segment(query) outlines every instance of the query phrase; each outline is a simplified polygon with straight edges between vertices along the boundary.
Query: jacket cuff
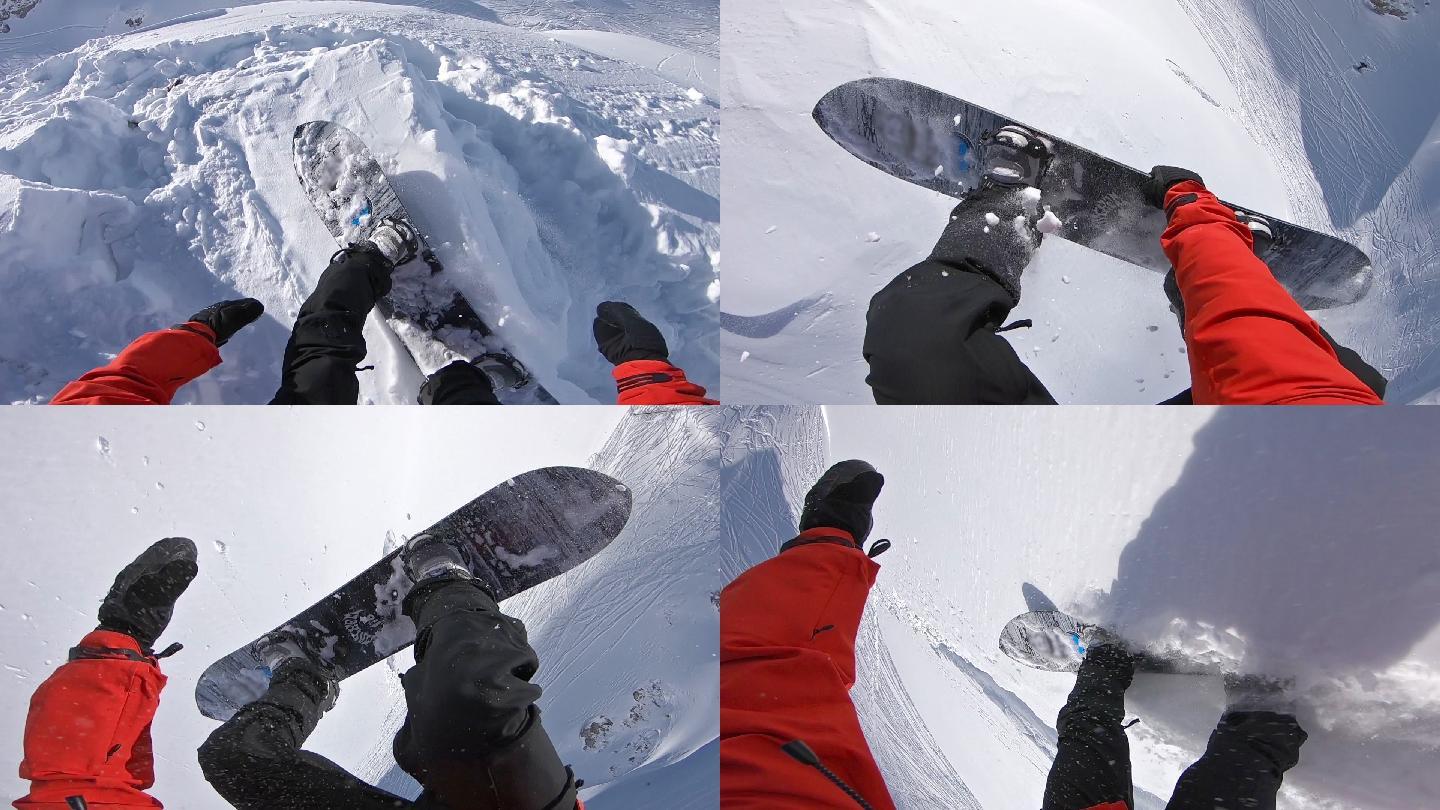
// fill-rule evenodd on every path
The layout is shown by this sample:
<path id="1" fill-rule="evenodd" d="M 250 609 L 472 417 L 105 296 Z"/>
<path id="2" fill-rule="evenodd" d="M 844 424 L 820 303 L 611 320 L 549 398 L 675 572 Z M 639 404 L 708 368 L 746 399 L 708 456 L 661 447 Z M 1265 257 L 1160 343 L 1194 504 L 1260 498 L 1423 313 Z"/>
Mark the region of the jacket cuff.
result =
<path id="1" fill-rule="evenodd" d="M 1164 208 L 1167 218 L 1173 217 L 1174 213 L 1180 207 L 1198 201 L 1201 195 L 1209 195 L 1207 188 L 1200 182 L 1192 180 L 1185 180 L 1170 187 L 1166 194 Z"/>
<path id="2" fill-rule="evenodd" d="M 781 553 L 790 549 L 806 545 L 821 543 L 838 545 L 857 550 L 862 550 L 856 542 L 852 533 L 837 528 L 829 527 L 818 527 L 803 531 L 796 537 L 782 545 L 780 549 Z"/>
<path id="3" fill-rule="evenodd" d="M 217 343 L 217 335 L 213 329 L 206 324 L 196 321 L 189 321 L 172 327 L 173 328 L 198 334 L 210 340 L 212 344 Z"/>

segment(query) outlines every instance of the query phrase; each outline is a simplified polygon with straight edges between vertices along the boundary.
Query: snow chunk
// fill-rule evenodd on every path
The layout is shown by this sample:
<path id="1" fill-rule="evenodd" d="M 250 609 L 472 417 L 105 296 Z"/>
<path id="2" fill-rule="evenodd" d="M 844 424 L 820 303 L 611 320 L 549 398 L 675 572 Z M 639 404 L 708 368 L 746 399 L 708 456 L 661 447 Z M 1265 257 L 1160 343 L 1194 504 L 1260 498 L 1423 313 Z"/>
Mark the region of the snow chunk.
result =
<path id="1" fill-rule="evenodd" d="M 985 219 L 988 225 L 993 227 L 1000 224 L 1000 219 L 998 215 L 992 212 L 985 213 Z"/>
<path id="2" fill-rule="evenodd" d="M 1056 216 L 1052 210 L 1047 207 L 1044 215 L 1037 224 L 1037 230 L 1047 235 L 1059 233 L 1063 227 L 1063 222 Z"/>

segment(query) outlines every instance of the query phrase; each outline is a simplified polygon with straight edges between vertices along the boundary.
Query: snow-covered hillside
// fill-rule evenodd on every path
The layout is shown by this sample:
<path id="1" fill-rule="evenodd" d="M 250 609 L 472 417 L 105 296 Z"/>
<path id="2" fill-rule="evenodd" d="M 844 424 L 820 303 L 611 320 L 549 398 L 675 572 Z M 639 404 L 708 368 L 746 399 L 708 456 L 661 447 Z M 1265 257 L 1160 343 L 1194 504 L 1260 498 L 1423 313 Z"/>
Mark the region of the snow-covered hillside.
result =
<path id="1" fill-rule="evenodd" d="M 294 125 L 313 119 L 336 119 L 370 143 L 461 289 L 546 387 L 563 402 L 614 402 L 613 382 L 589 332 L 595 304 L 610 297 L 627 300 L 661 325 L 677 363 L 704 385 L 718 387 L 718 117 L 712 58 L 625 34 L 603 31 L 537 34 L 478 19 L 470 4 L 454 0 L 441 12 L 400 5 L 300 0 L 227 9 L 158 1 L 144 19 L 194 11 L 179 20 L 85 43 L 0 82 L 0 291 L 11 315 L 0 327 L 0 399 L 41 403 L 70 378 L 98 364 L 143 330 L 171 325 L 214 300 L 250 295 L 265 302 L 268 316 L 223 348 L 226 364 L 180 394 L 180 402 L 263 403 L 275 389 L 287 329 L 336 246 L 301 193 L 288 155 Z M 413 402 L 421 371 L 378 317 L 366 329 L 374 372 L 362 375 L 363 402 Z M 65 42 L 85 20 L 104 20 L 103 33 L 115 31 L 114 4 L 45 0 L 23 20 L 35 42 Z M 24 40 L 13 19 L 0 47 Z"/>
<path id="2" fill-rule="evenodd" d="M 1134 640 L 1224 651 L 1248 671 L 1295 677 L 1309 739 L 1281 797 L 1285 810 L 1408 810 L 1440 804 L 1440 777 L 1432 766 L 1440 739 L 1440 554 L 1433 535 L 1440 508 L 1428 494 L 1440 486 L 1440 439 L 1422 408 L 1377 421 L 1346 412 L 1193 409 L 839 409 L 767 411 L 726 447 L 724 542 L 733 559 L 726 576 L 768 557 L 793 530 L 803 492 L 828 462 L 855 457 L 871 460 L 888 478 L 876 511 L 875 537 L 892 538 L 862 629 L 855 699 L 867 736 L 900 807 L 1037 808 L 1055 747 L 1054 721 L 1074 678 L 1023 668 L 998 650 L 999 631 L 1012 616 L 1050 605 L 1117 626 Z M 1138 807 L 1161 809 L 1182 769 L 1197 758 L 1224 705 L 1218 678 L 1141 675 L 1128 696 Z"/>
<path id="3" fill-rule="evenodd" d="M 192 537 L 200 548 L 200 576 L 181 600 L 165 641 L 182 641 L 187 648 L 164 664 L 170 679 L 156 722 L 157 797 L 176 810 L 209 810 L 219 802 L 200 774 L 194 750 L 216 724 L 198 714 L 192 694 L 196 677 L 212 660 L 251 640 L 345 581 L 397 542 L 511 475 L 541 465 L 586 463 L 626 481 L 636 497 L 632 520 L 611 547 L 578 569 L 505 603 L 505 610 L 524 619 L 540 656 L 545 723 L 563 757 L 586 782 L 590 807 L 708 810 L 718 807 L 716 650 L 719 553 L 715 542 L 719 439 L 731 414 L 721 410 L 585 409 L 557 422 L 547 408 L 476 412 L 393 411 L 383 419 L 343 410 L 320 414 L 249 409 L 210 410 L 203 413 L 114 411 L 103 429 L 66 411 L 34 412 L 0 472 L 0 508 L 10 517 L 0 535 L 6 549 L 28 549 L 0 571 L 0 644 L 6 668 L 0 699 L 0 760 L 11 763 L 0 782 L 6 801 L 26 792 L 15 771 L 28 696 L 93 624 L 95 609 L 118 568 L 156 538 L 178 534 Z M 344 682 L 338 705 L 321 723 L 309 745 L 366 778 L 403 793 L 409 783 L 390 757 L 390 740 L 403 718 L 404 698 L 396 673 L 413 664 L 409 650 Z"/>
<path id="4" fill-rule="evenodd" d="M 868 298 L 895 275 L 930 252 L 954 200 L 889 177 L 844 153 L 809 120 L 811 107 L 831 87 L 862 76 L 893 76 L 940 88 L 1136 166 L 1170 163 L 1195 168 L 1226 198 L 1349 239 L 1372 255 L 1379 282 L 1365 302 L 1316 314 L 1319 321 L 1392 377 L 1391 402 L 1433 399 L 1440 385 L 1440 162 L 1440 98 L 1429 79 L 1440 70 L 1440 13 L 1427 5 L 1359 0 L 1133 0 L 959 4 L 938 0 L 843 4 L 805 0 L 780 5 L 747 0 L 727 0 L 723 39 L 728 166 L 723 197 L 735 271 L 724 300 L 722 352 L 729 401 L 869 402 L 861 344 Z M 1156 275 L 1052 238 L 1025 274 L 1023 300 L 1013 317 L 1034 319 L 1034 328 L 1007 333 L 1021 355 L 1062 402 L 1154 403 L 1188 386 L 1188 360 Z"/>

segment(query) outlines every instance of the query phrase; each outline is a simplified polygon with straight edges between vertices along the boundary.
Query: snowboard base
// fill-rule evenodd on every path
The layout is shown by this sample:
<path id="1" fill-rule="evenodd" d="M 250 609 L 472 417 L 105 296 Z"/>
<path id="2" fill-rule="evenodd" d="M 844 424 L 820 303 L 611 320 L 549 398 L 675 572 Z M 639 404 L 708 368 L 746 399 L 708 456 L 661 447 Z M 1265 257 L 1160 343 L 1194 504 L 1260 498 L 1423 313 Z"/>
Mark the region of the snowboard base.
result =
<path id="1" fill-rule="evenodd" d="M 422 531 L 468 541 L 479 564 L 475 576 L 501 601 L 574 568 L 606 547 L 627 524 L 632 498 L 626 486 L 604 474 L 576 467 L 546 467 L 518 475 L 497 486 Z M 403 600 L 413 586 L 400 561 L 401 549 L 396 549 L 324 598 L 275 629 L 288 629 L 313 640 L 312 648 L 321 649 L 324 663 L 340 681 L 413 644 L 416 628 L 402 612 Z M 257 651 L 257 639 L 212 664 L 199 678 L 195 691 L 197 705 L 204 715 L 222 721 L 264 694 L 271 678 Z"/>
<path id="2" fill-rule="evenodd" d="M 1164 214 L 1147 203 L 1144 191 L 1149 174 L 1090 151 L 1018 121 L 925 86 L 897 79 L 865 78 L 832 89 L 814 106 L 813 117 L 826 134 L 853 156 L 897 178 L 962 200 L 981 186 L 987 137 L 1005 126 L 1019 126 L 1050 142 L 1053 160 L 1039 182 L 1042 203 L 1061 220 L 1060 237 L 1164 275 L 1170 266 L 1159 245 L 1166 223 Z M 1275 239 L 1260 257 L 1304 309 L 1320 309 L 1351 304 L 1365 297 L 1374 279 L 1370 260 L 1362 251 L 1338 238 L 1310 230 L 1258 211 L 1225 203 L 1234 209 L 1257 214 L 1270 222 Z"/>

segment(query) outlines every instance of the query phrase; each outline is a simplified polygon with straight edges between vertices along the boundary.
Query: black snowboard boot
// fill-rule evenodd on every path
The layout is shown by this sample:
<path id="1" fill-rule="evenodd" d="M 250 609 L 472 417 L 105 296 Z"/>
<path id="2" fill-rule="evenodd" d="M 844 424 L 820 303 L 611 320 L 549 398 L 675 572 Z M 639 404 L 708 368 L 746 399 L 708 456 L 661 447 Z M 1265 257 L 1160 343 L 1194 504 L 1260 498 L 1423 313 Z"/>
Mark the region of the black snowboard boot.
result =
<path id="1" fill-rule="evenodd" d="M 985 139 L 982 187 L 987 186 L 1018 187 L 1037 186 L 1052 160 L 1051 145 L 1035 133 L 1015 125 L 1007 125 Z"/>
<path id="2" fill-rule="evenodd" d="M 255 644 L 255 649 L 273 680 L 295 669 L 309 674 L 324 691 L 318 702 L 324 712 L 333 708 L 338 698 L 339 684 L 324 658 L 322 651 L 316 647 L 311 637 L 288 628 L 282 628 L 266 634 Z"/>
<path id="3" fill-rule="evenodd" d="M 398 217 L 391 216 L 382 219 L 370 235 L 369 241 L 396 266 L 406 264 L 418 255 L 420 248 L 419 234 L 408 221 Z"/>
<path id="4" fill-rule="evenodd" d="M 421 532 L 408 540 L 401 554 L 401 562 L 407 575 L 417 584 L 435 578 L 458 579 L 473 579 L 472 568 L 474 563 L 469 545 L 447 538 Z"/>
<path id="5" fill-rule="evenodd" d="M 193 542 L 186 538 L 165 538 L 150 546 L 120 572 L 102 603 L 98 615 L 98 629 L 122 633 L 134 638 L 146 654 L 152 654 L 154 644 L 171 620 L 176 600 L 188 587 L 198 572 L 197 551 Z"/>
<path id="6" fill-rule="evenodd" d="M 873 527 L 872 508 L 884 485 L 884 477 L 869 463 L 859 460 L 850 460 L 837 463 L 827 470 L 806 495 L 799 528 L 802 532 L 813 528 L 833 528 L 842 530 L 852 535 L 857 547 L 862 547 Z"/>

